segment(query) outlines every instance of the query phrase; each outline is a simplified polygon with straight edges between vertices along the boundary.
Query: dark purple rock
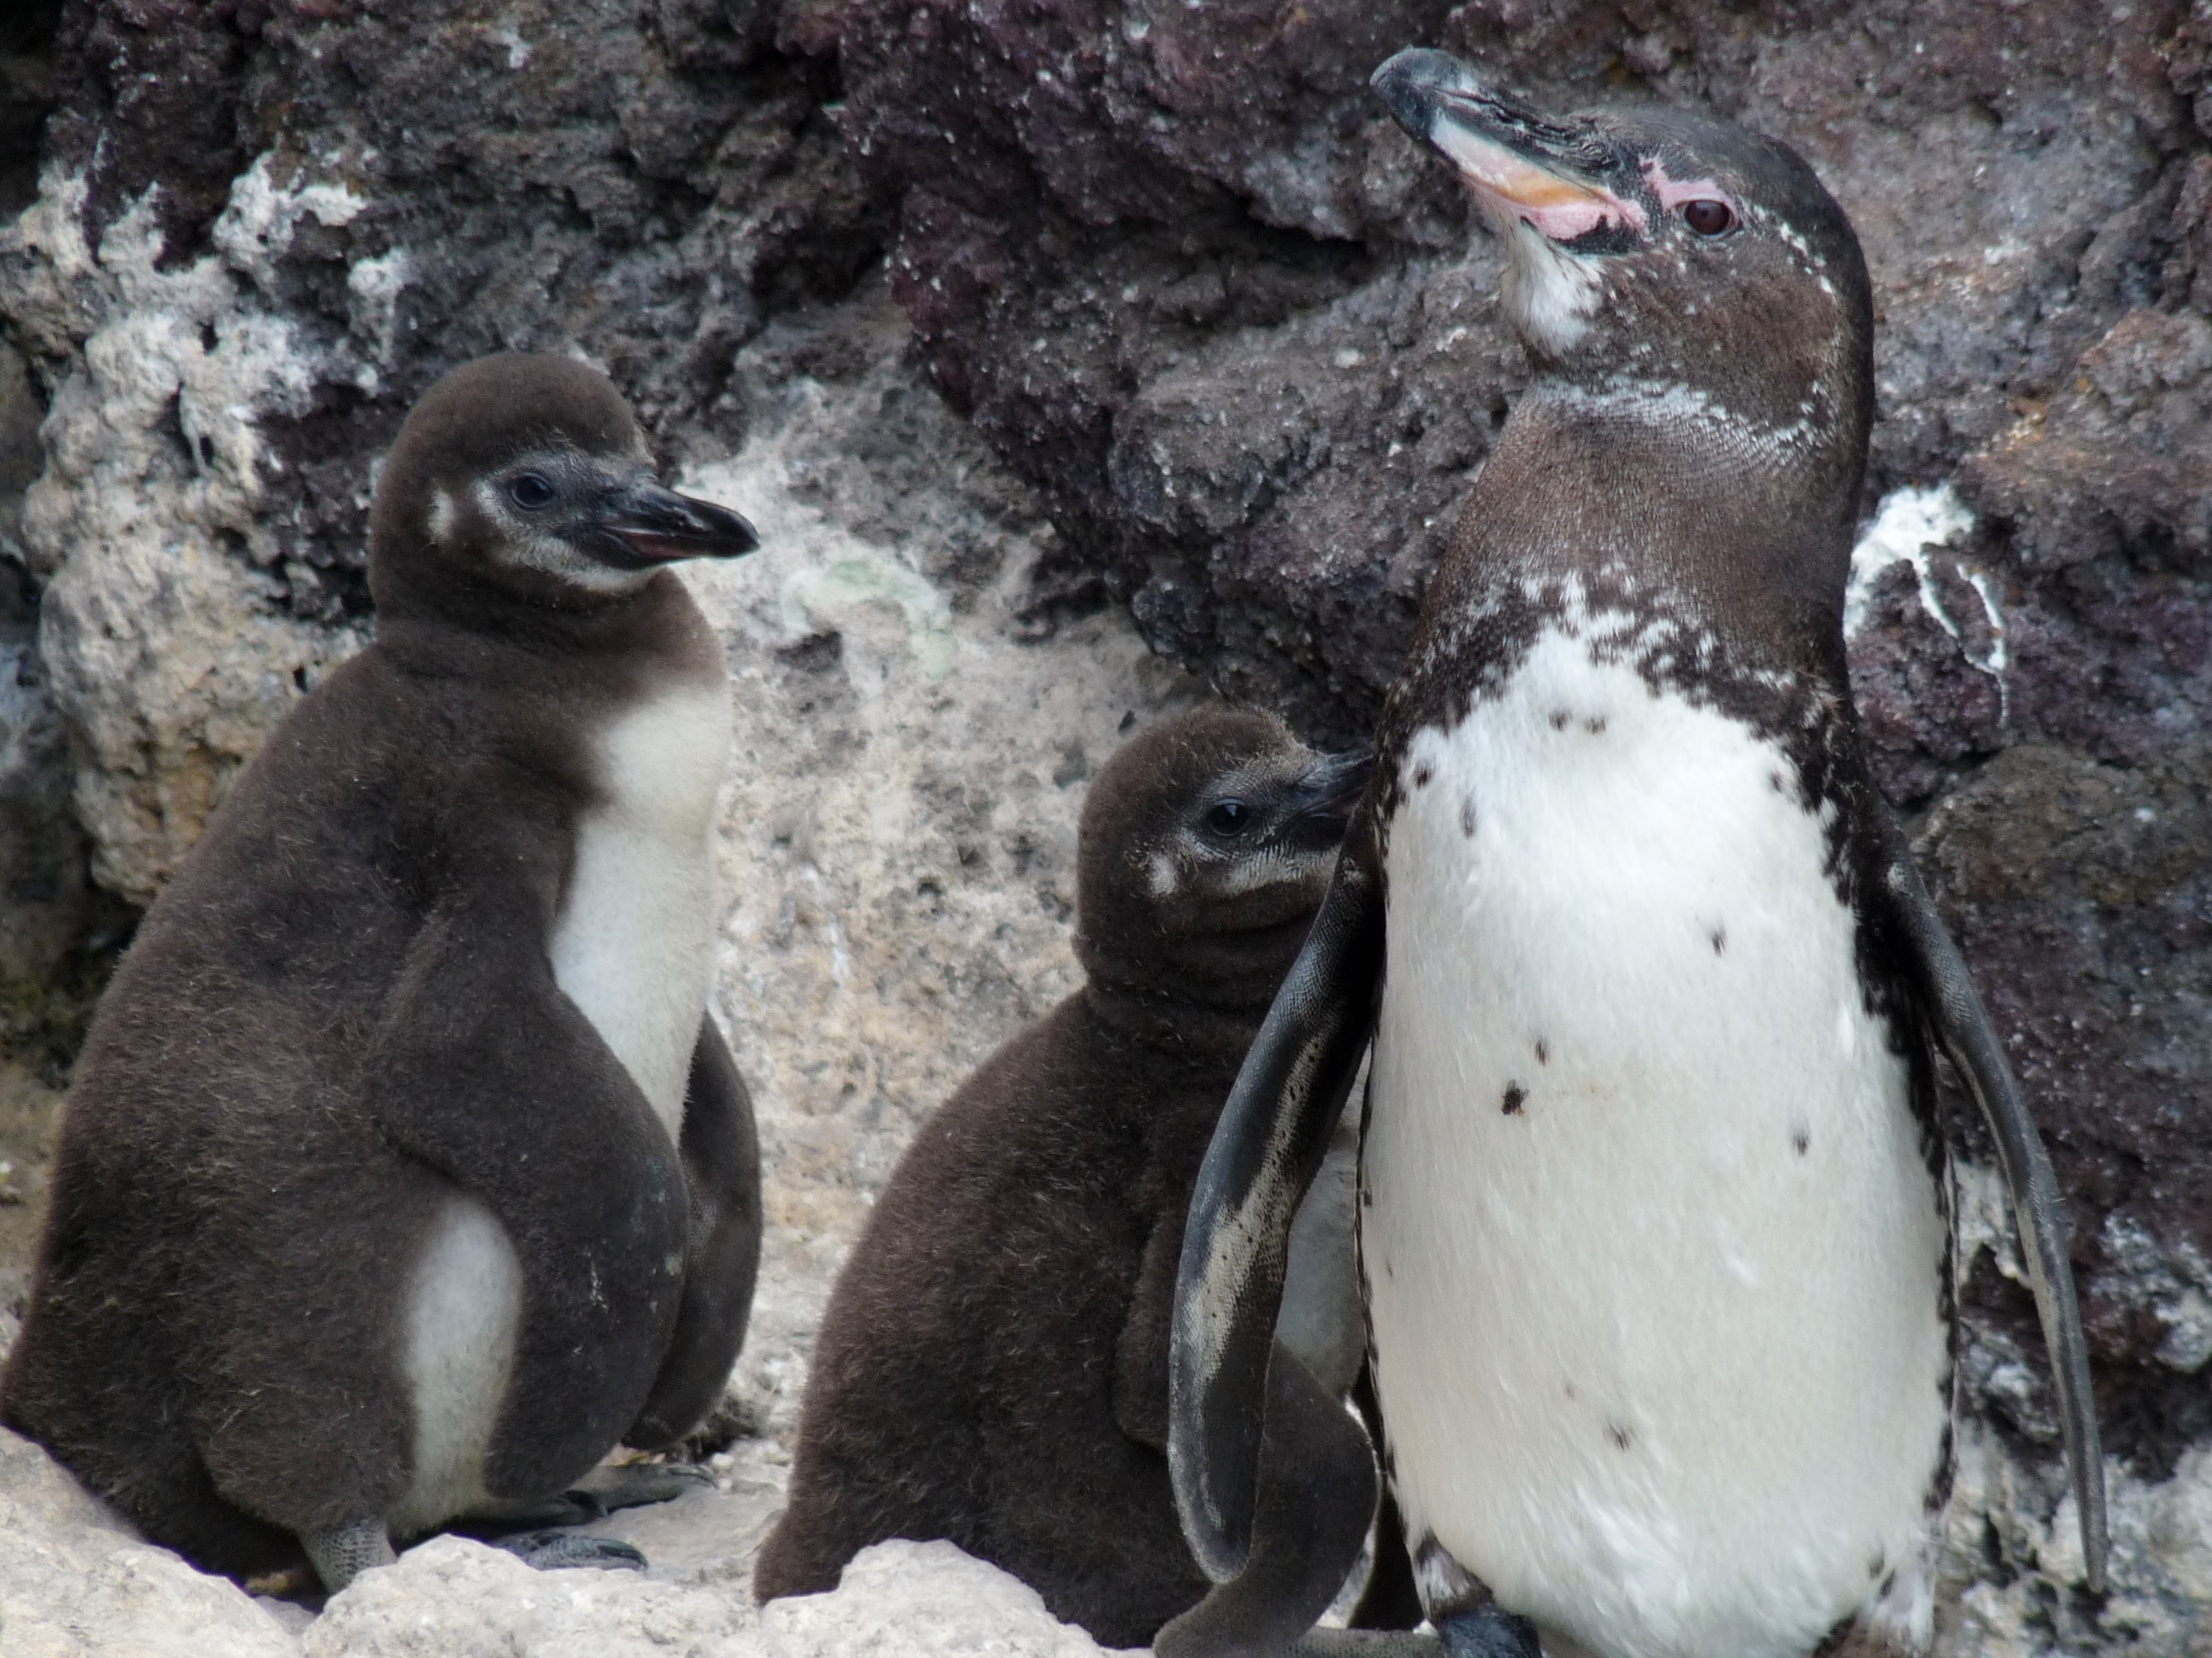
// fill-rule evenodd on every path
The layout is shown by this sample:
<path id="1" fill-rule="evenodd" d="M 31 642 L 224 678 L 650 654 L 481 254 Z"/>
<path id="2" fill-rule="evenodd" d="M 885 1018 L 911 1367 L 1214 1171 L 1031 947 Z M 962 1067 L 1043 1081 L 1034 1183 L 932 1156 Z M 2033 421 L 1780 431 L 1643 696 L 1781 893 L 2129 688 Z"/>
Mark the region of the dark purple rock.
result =
<path id="1" fill-rule="evenodd" d="M 841 295 L 881 256 L 884 215 L 851 167 L 826 108 L 838 95 L 834 42 L 816 8 L 670 0 L 651 6 L 526 0 L 491 14 L 459 0 L 279 0 L 205 5 L 184 0 L 73 0 L 53 50 L 64 106 L 48 131 L 49 158 L 89 173 L 87 232 L 94 240 L 152 184 L 172 262 L 204 251 L 235 178 L 258 157 L 279 189 L 342 185 L 365 204 L 343 225 L 305 219 L 255 276 L 265 303 L 295 325 L 309 349 L 349 343 L 376 372 L 317 386 L 307 416 L 273 430 L 268 518 L 282 528 L 279 564 L 298 560 L 312 574 L 290 583 L 295 611 L 326 620 L 363 604 L 358 531 L 368 458 L 381 450 L 416 395 L 453 363 L 500 349 L 580 348 L 603 362 L 669 451 L 727 450 L 744 427 L 729 373 L 732 356 L 779 308 Z M 357 265 L 395 252 L 405 261 L 385 351 L 347 279 Z"/>
<path id="2" fill-rule="evenodd" d="M 1633 98 L 1701 102 L 1793 143 L 1814 163 L 1857 223 L 1877 287 L 1879 402 L 1868 504 L 1894 488 L 1953 480 L 1981 519 L 1964 544 L 1929 555 L 1929 607 L 1905 566 L 1877 580 L 1852 658 L 1877 774 L 1902 807 L 1936 805 L 1923 839 L 1930 876 L 2008 1036 L 2070 1193 L 2112 1448 L 2154 1474 L 2212 1428 L 2201 1356 L 2172 1345 L 2173 1262 L 2212 1259 L 2211 834 L 2203 815 L 2212 629 L 2212 404 L 2205 362 L 2212 253 L 2212 4 L 2153 3 L 2112 11 L 2054 0 L 1726 4 L 1483 0 L 1457 8 L 1326 0 L 1292 8 L 1149 0 L 950 6 L 935 0 L 854 0 L 846 37 L 847 124 L 870 176 L 900 201 L 894 271 L 939 384 L 1043 494 L 1066 538 L 1060 586 L 1096 571 L 1158 647 L 1332 741 L 1364 728 L 1391 677 L 1440 539 L 1525 369 L 1492 301 L 1495 258 L 1446 182 L 1364 93 L 1364 74 L 1398 46 L 1442 44 L 1560 105 Z M 2008 1431 L 2051 1428 L 2035 1389 L 1999 1382 L 1992 1352 L 2040 1353 L 2022 1293 L 1984 1264 L 1970 1290 L 1978 1402 Z"/>

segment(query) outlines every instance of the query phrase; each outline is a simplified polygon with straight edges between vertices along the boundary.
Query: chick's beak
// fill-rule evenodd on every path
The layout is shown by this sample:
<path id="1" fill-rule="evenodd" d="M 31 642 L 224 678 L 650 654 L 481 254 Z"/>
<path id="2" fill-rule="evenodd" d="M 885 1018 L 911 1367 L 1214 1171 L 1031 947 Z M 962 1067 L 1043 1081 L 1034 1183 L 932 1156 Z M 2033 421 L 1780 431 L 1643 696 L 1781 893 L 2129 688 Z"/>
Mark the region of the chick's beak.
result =
<path id="1" fill-rule="evenodd" d="M 610 492 L 593 515 L 590 528 L 597 539 L 620 550 L 618 562 L 641 568 L 702 557 L 733 557 L 750 552 L 760 544 L 754 529 L 743 516 L 708 501 L 681 495 L 648 478 L 629 481 Z"/>

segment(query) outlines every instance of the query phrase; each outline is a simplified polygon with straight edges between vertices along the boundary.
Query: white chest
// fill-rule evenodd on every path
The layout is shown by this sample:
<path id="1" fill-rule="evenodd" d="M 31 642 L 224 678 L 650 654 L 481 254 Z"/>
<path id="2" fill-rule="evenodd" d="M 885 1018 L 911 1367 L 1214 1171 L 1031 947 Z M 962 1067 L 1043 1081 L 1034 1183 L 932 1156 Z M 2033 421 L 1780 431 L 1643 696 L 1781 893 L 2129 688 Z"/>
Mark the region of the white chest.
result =
<path id="1" fill-rule="evenodd" d="M 578 824 L 574 865 L 550 950 L 556 981 L 582 1011 L 637 1084 L 673 1140 L 680 1130 L 689 1068 L 710 989 L 715 914 L 713 843 L 716 798 L 731 743 L 727 694 L 718 677 L 712 684 L 684 685 L 626 711 L 596 734 L 602 799 Z"/>
<path id="2" fill-rule="evenodd" d="M 1780 750 L 1717 711 L 1654 693 L 1630 666 L 1595 663 L 1581 641 L 1555 634 L 1455 730 L 1422 732 L 1406 754 L 1389 845 L 1388 976 L 1375 1053 L 1362 1239 L 1380 1392 L 1410 1529 L 1427 1533 L 1513 1607 L 1606 1658 L 1801 1654 L 1899 1576 L 1915 1621 L 1924 1502 L 1947 1419 L 1947 1338 L 1938 1301 L 1946 1230 L 1908 1101 L 1908 1075 L 1858 988 L 1853 920 L 1825 877 L 1826 840 Z"/>

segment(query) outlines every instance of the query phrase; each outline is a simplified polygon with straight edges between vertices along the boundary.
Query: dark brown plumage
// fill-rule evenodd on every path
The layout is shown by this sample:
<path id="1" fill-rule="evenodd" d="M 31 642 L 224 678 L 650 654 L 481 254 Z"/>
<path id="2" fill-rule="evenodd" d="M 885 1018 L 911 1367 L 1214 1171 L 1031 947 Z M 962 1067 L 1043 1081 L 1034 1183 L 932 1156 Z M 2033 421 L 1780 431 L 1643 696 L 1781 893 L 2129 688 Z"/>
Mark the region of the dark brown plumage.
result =
<path id="1" fill-rule="evenodd" d="M 241 1575 L 296 1564 L 302 1538 L 349 1532 L 374 1555 L 391 1517 L 410 1504 L 424 1398 L 405 1369 L 428 1240 L 460 1199 L 489 1212 L 519 1267 L 509 1363 L 480 1468 L 490 1498 L 533 1499 L 559 1491 L 623 1438 L 665 1443 L 709 1406 L 742 1340 L 759 1242 L 758 1175 L 750 1102 L 710 1021 L 697 1023 L 678 1147 L 629 1069 L 556 978 L 549 945 L 578 895 L 579 837 L 617 789 L 594 743 L 611 722 L 679 689 L 708 707 L 725 695 L 720 645 L 663 562 L 754 545 L 742 519 L 660 488 L 622 398 L 595 370 L 560 358 L 505 355 L 455 371 L 425 396 L 386 465 L 374 508 L 370 568 L 379 635 L 282 722 L 149 913 L 100 1008 L 76 1075 L 29 1317 L 0 1388 L 0 1418 L 42 1442 L 151 1535 L 211 1569 Z M 693 756 L 711 789 L 721 750 Z"/>
<path id="2" fill-rule="evenodd" d="M 1189 1191 L 1223 1100 L 1318 902 L 1364 765 L 1314 758 L 1271 719 L 1212 709 L 1182 716 L 1133 738 L 1097 776 L 1082 819 L 1078 951 L 1089 983 L 984 1064 L 925 1126 L 884 1193 L 834 1294 L 813 1360 L 788 1509 L 762 1555 L 755 1585 L 763 1599 L 829 1589 L 859 1549 L 887 1538 L 950 1539 L 1036 1586 L 1052 1611 L 1109 1644 L 1188 1652 L 1233 1651 L 1243 1639 L 1299 1634 L 1339 1588 L 1374 1507 L 1374 1474 L 1365 1442 L 1340 1406 L 1284 1350 L 1268 1423 L 1279 1535 L 1256 1548 L 1254 1580 L 1234 1602 L 1211 1601 L 1176 1520 L 1165 1462 L 1167 1317 Z"/>

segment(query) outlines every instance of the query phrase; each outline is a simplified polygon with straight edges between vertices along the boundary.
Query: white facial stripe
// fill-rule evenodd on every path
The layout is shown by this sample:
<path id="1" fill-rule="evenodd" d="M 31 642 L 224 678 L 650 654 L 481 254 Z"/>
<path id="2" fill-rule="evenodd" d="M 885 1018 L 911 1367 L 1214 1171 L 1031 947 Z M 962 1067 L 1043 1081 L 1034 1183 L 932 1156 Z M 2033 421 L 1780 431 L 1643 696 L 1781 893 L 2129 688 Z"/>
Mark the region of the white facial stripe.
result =
<path id="1" fill-rule="evenodd" d="M 1165 898 L 1176 890 L 1179 878 L 1175 859 L 1166 851 L 1158 851 L 1152 854 L 1147 865 L 1150 889 L 1155 897 Z"/>
<path id="2" fill-rule="evenodd" d="M 477 506 L 489 520 L 504 531 L 500 539 L 503 562 L 536 570 L 589 592 L 612 596 L 635 591 L 653 576 L 653 569 L 623 570 L 601 562 L 561 537 L 521 526 L 491 480 L 480 480 L 472 491 Z"/>
<path id="3" fill-rule="evenodd" d="M 452 531 L 458 519 L 459 508 L 452 495 L 443 489 L 435 493 L 429 520 L 429 532 L 433 541 L 442 542 Z"/>

